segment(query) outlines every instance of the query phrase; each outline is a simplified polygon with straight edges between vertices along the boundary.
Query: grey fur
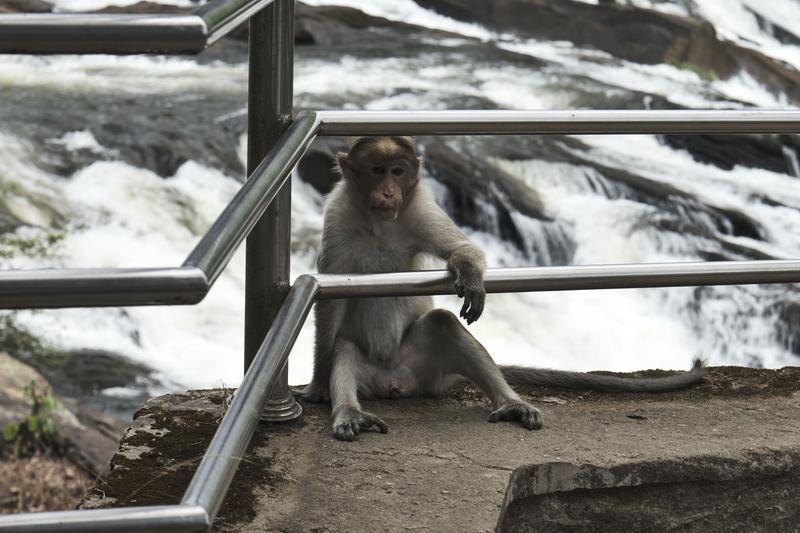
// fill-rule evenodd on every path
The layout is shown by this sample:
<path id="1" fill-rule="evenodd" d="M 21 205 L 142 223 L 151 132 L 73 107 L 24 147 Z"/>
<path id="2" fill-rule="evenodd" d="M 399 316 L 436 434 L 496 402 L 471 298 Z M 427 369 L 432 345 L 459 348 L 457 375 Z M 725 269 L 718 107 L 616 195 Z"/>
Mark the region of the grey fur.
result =
<path id="1" fill-rule="evenodd" d="M 696 382 L 703 374 L 699 365 L 692 372 L 659 379 L 631 380 L 577 373 L 516 367 L 498 368 L 488 353 L 451 312 L 433 308 L 431 297 L 397 297 L 325 301 L 317 303 L 315 310 L 317 328 L 313 379 L 299 394 L 310 401 L 332 401 L 333 435 L 340 440 L 354 440 L 360 431 L 374 428 L 385 433 L 389 427 L 378 417 L 362 410 L 358 398 L 392 398 L 441 394 L 446 386 L 462 376 L 479 386 L 491 400 L 493 410 L 488 421 L 513 420 L 532 430 L 542 426 L 540 411 L 521 399 L 505 380 L 520 384 L 544 384 L 605 390 L 671 390 Z M 344 177 L 328 197 L 318 267 L 320 273 L 369 273 L 414 270 L 424 254 L 446 259 L 448 268 L 455 276 L 454 290 L 465 300 L 461 315 L 469 324 L 480 317 L 484 303 L 483 275 L 486 265 L 483 252 L 471 242 L 435 202 L 425 184 L 417 183 L 416 168 L 406 187 L 394 217 L 374 216 L 365 184 L 379 190 L 381 177 L 373 178 L 374 186 L 363 176 L 354 175 L 347 153 L 338 155 Z M 417 157 L 409 147 L 390 138 L 375 138 L 367 144 L 359 144 L 362 158 L 366 146 L 387 150 L 387 166 L 398 160 L 398 149 L 404 158 Z M 375 168 L 384 172 L 382 164 Z"/>
<path id="2" fill-rule="evenodd" d="M 685 388 L 697 383 L 706 374 L 702 359 L 696 358 L 690 371 L 657 378 L 625 378 L 612 376 L 545 369 L 539 369 L 517 366 L 500 366 L 502 374 L 511 385 L 532 385 L 560 387 L 574 389 L 584 389 L 607 392 L 645 392 L 652 393 L 673 391 Z"/>

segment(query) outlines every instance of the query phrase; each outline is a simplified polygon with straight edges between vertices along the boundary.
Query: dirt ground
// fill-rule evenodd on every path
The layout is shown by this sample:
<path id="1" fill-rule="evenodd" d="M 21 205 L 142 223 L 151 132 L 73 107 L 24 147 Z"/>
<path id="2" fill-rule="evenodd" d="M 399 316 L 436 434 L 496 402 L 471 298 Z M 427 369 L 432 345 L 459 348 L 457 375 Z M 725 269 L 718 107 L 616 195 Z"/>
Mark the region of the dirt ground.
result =
<path id="1" fill-rule="evenodd" d="M 8 514 L 75 509 L 83 498 L 87 490 L 93 483 L 94 479 L 87 479 L 86 474 L 83 470 L 64 458 L 56 458 L 39 455 L 27 458 L 9 458 L 0 460 L 0 510 L 0 514 Z"/>

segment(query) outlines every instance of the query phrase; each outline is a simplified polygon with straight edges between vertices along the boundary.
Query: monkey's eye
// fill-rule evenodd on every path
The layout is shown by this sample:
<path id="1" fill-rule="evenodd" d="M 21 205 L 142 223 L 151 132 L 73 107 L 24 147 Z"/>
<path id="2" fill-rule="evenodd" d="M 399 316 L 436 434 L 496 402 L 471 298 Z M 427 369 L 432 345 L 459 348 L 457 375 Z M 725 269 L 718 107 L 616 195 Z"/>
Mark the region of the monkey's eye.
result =
<path id="1" fill-rule="evenodd" d="M 380 166 L 377 166 L 372 168 L 372 172 L 376 174 L 381 174 L 381 175 L 385 173 L 385 168 Z"/>
<path id="2" fill-rule="evenodd" d="M 391 172 L 395 176 L 400 176 L 404 174 L 405 170 L 401 167 L 394 167 Z"/>

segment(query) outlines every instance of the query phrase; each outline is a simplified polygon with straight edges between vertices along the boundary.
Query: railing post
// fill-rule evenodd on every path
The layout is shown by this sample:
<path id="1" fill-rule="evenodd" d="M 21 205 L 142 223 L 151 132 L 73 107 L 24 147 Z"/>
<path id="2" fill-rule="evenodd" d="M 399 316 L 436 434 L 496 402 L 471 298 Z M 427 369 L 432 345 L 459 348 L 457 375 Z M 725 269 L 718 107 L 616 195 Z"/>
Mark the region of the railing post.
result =
<path id="1" fill-rule="evenodd" d="M 294 0 L 277 0 L 250 19 L 248 123 L 248 175 L 253 171 L 291 122 L 293 91 L 294 15 Z M 247 238 L 246 252 L 245 343 L 245 370 L 249 367 L 289 290 L 291 223 L 291 182 L 287 181 L 259 222 Z M 303 409 L 294 399 L 288 388 L 288 368 L 284 368 L 270 391 L 261 420 L 277 421 L 295 419 Z"/>

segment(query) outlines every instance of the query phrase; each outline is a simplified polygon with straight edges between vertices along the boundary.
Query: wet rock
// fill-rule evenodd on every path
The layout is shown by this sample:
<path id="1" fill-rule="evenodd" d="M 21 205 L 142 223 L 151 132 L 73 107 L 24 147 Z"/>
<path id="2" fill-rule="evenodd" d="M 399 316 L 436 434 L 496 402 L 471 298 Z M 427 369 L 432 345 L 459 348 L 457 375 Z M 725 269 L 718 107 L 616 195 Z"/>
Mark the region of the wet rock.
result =
<path id="1" fill-rule="evenodd" d="M 44 0 L 0 0 L 0 13 L 48 13 L 52 11 L 52 5 Z"/>
<path id="2" fill-rule="evenodd" d="M 8 318 L 0 319 L 0 352 L 6 352 L 40 374 L 60 397 L 71 402 L 74 408 L 103 413 L 119 420 L 128 420 L 132 414 L 150 394 L 151 390 L 162 386 L 151 369 L 118 354 L 101 350 L 84 349 L 78 350 L 59 350 L 45 344 Z"/>
<path id="3" fill-rule="evenodd" d="M 114 6 L 116 5 L 107 6 L 94 12 L 98 13 L 121 14 L 139 14 L 156 15 L 167 14 L 186 13 L 190 12 L 195 8 L 183 8 L 183 7 L 147 1 L 141 1 L 131 5 L 123 6 Z"/>
<path id="4" fill-rule="evenodd" d="M 478 23 L 500 31 L 513 31 L 526 36 L 550 40 L 568 40 L 580 46 L 597 48 L 621 59 L 647 64 L 668 63 L 690 66 L 725 80 L 743 69 L 751 73 L 756 79 L 774 90 L 786 93 L 794 101 L 800 100 L 800 73 L 793 69 L 761 53 L 718 38 L 712 25 L 707 22 L 631 6 L 605 3 L 594 5 L 574 0 L 501 0 L 494 2 L 479 2 L 472 0 L 415 0 L 422 6 L 459 20 Z"/>
<path id="5" fill-rule="evenodd" d="M 342 6 L 310 6 L 299 2 L 296 7 L 295 42 L 300 44 L 325 46 L 358 43 L 363 43 L 364 39 L 391 39 L 396 38 L 397 34 L 403 35 L 416 34 L 425 34 L 429 36 L 441 36 L 447 33 L 366 14 L 358 9 Z"/>
<path id="6" fill-rule="evenodd" d="M 671 148 L 687 150 L 696 161 L 713 165 L 726 170 L 730 170 L 737 166 L 766 169 L 775 172 L 792 175 L 796 172 L 787 150 L 796 151 L 800 148 L 800 144 L 795 137 L 786 135 L 724 135 L 703 134 L 699 135 L 666 135 L 661 137 Z"/>
<path id="7" fill-rule="evenodd" d="M 192 160 L 234 176 L 244 177 L 244 170 L 237 152 L 240 137 L 246 130 L 246 116 L 236 113 L 246 100 L 244 85 L 241 93 L 227 91 L 202 93 L 170 93 L 150 95 L 145 97 L 99 92 L 74 92 L 67 88 L 62 91 L 35 87 L 20 91 L 2 91 L 4 127 L 32 140 L 35 145 L 31 155 L 32 162 L 52 174 L 66 177 L 96 161 L 122 161 L 136 167 L 145 168 L 163 177 L 171 177 L 186 160 Z M 66 134 L 74 131 L 89 131 L 101 146 L 99 150 L 74 150 L 58 140 Z M 60 106 L 67 99 L 71 106 Z M 59 107 L 59 114 L 49 111 Z"/>
<path id="8" fill-rule="evenodd" d="M 117 444 L 124 431 L 125 425 L 115 419 L 87 409 L 77 409 L 67 399 L 52 415 L 57 427 L 57 443 L 72 461 L 94 474 L 100 474 L 105 470 L 111 457 L 117 449 Z M 0 351 L 0 428 L 4 427 L 10 422 L 18 422 L 31 413 L 31 400 L 25 391 L 26 387 L 34 387 L 38 394 L 45 394 L 51 387 L 47 380 L 39 373 L 31 367 Z"/>
<path id="9" fill-rule="evenodd" d="M 780 343 L 794 354 L 800 355 L 800 303 L 793 301 L 784 301 L 773 306 L 772 310 L 777 312 L 778 321 L 776 325 L 777 336 Z"/>
<path id="10" fill-rule="evenodd" d="M 336 152 L 347 151 L 347 143 L 344 138 L 320 137 L 315 140 L 310 148 L 298 164 L 297 171 L 301 179 L 312 185 L 321 194 L 328 194 L 340 178 L 335 157 Z"/>

